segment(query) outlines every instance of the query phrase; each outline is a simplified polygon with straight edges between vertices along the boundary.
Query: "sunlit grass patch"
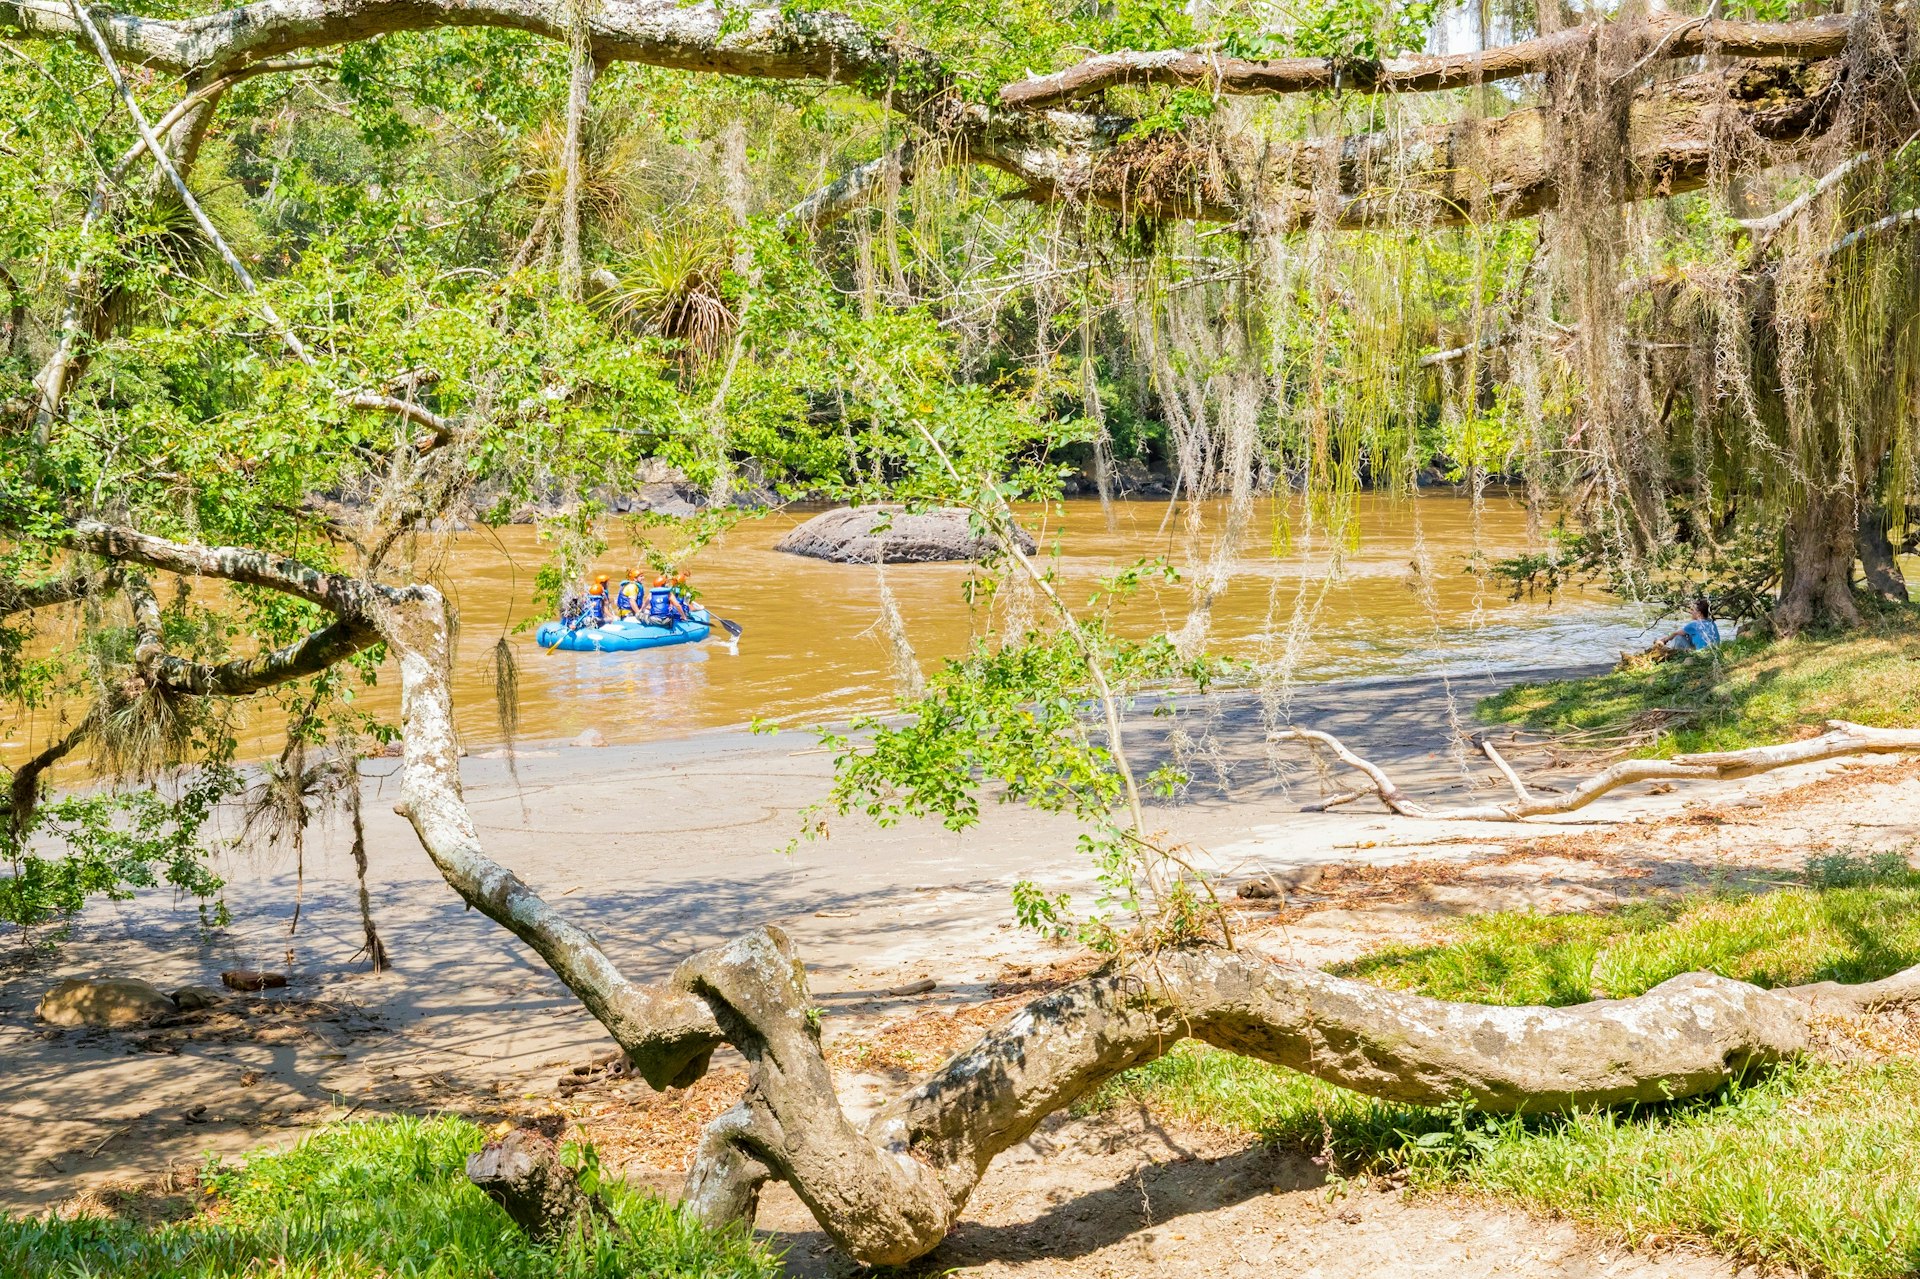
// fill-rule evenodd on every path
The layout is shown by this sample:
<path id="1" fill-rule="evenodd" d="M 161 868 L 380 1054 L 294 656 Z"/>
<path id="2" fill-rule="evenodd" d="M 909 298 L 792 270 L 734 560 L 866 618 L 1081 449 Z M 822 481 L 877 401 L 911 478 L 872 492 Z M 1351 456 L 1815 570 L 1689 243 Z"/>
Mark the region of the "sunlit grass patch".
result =
<path id="1" fill-rule="evenodd" d="M 1678 716 L 1678 721 L 1643 753 L 1662 754 L 1732 749 L 1785 740 L 1833 718 L 1880 726 L 1920 725 L 1920 608 L 1892 609 L 1875 629 L 1831 637 L 1802 637 L 1789 640 L 1740 639 L 1715 653 L 1590 678 L 1518 685 L 1479 703 L 1483 718 L 1549 732 L 1598 730 L 1623 733 L 1636 725 Z"/>
<path id="2" fill-rule="evenodd" d="M 481 1129 L 459 1118 L 400 1118 L 328 1128 L 284 1153 L 264 1154 L 209 1175 L 208 1211 L 182 1222 L 157 1226 L 99 1216 L 69 1220 L 0 1220 L 0 1275 L 116 1279 L 210 1279 L 262 1275 L 283 1279 L 384 1279 L 402 1275 L 430 1279 L 612 1279 L 640 1276 L 686 1279 L 763 1279 L 779 1272 L 774 1258 L 740 1234 L 710 1234 L 662 1200 L 613 1185 L 605 1188 L 625 1235 L 609 1232 L 544 1248 L 531 1244 L 464 1176 L 465 1158 L 485 1141 Z"/>
<path id="3" fill-rule="evenodd" d="M 1907 1171 L 1920 1164 L 1920 1064 L 1909 1060 L 1792 1063 L 1713 1098 L 1560 1117 L 1488 1117 L 1465 1107 L 1425 1108 L 1378 1102 L 1293 1072 L 1193 1044 L 1111 1081 L 1090 1107 L 1144 1105 L 1172 1122 L 1219 1127 L 1322 1155 L 1345 1172 L 1398 1173 L 1415 1186 L 1482 1193 L 1573 1218 L 1635 1242 L 1688 1238 L 1737 1256 L 1850 1279 L 1891 1279 L 1920 1269 L 1920 1182 Z M 1920 877 L 1898 855 L 1817 858 L 1800 884 L 1745 897 L 1718 894 L 1581 916 L 1490 915 L 1460 922 L 1442 945 L 1387 949 L 1345 967 L 1349 975 L 1445 998 L 1501 1004 L 1564 1004 L 1640 993 L 1681 972 L 1705 969 L 1764 985 L 1870 980 L 1920 961 Z"/>

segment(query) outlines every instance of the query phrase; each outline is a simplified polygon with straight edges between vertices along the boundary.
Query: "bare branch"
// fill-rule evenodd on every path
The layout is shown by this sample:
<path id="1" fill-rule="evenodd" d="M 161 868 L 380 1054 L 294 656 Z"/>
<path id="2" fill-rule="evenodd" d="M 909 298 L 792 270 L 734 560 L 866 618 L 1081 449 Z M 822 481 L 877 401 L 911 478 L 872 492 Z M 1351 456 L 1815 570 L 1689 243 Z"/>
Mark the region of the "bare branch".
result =
<path id="1" fill-rule="evenodd" d="M 7 828 L 10 840 L 17 846 L 27 831 L 29 822 L 40 800 L 40 780 L 46 772 L 80 745 L 99 727 L 102 711 L 97 704 L 65 735 L 16 768 L 9 779 Z"/>
<path id="2" fill-rule="evenodd" d="M 424 587 L 395 588 L 378 585 L 250 548 L 204 546 L 167 540 L 132 528 L 86 519 L 78 521 L 60 538 L 65 546 L 104 558 L 188 577 L 211 577 L 266 588 L 320 605 L 345 620 L 369 620 L 381 603 L 415 598 Z"/>
<path id="3" fill-rule="evenodd" d="M 587 40 L 595 58 L 731 76 L 835 81 L 906 102 L 905 84 L 926 85 L 929 96 L 945 86 L 945 75 L 933 54 L 838 14 L 765 8 L 743 10 L 705 0 L 682 5 L 674 0 L 602 0 L 588 16 Z M 173 72 L 221 71 L 244 63 L 341 45 L 391 33 L 453 27 L 490 27 L 517 30 L 565 43 L 572 27 L 566 0 L 258 0 L 194 18 L 160 19 L 104 10 L 96 22 L 114 55 L 140 65 Z M 0 22 L 35 37 L 74 39 L 85 32 L 65 0 L 0 0 Z"/>
<path id="4" fill-rule="evenodd" d="M 1225 57 L 1210 49 L 1112 53 L 1093 57 L 1062 71 L 1008 84 L 999 93 L 1001 107 L 1024 110 L 1050 108 L 1121 85 L 1159 85 L 1197 87 L 1225 95 L 1276 95 L 1344 89 L 1364 93 L 1421 93 L 1474 86 L 1541 73 L 1555 60 L 1597 38 L 1598 25 L 1583 25 L 1489 51 L 1443 56 L 1417 56 L 1373 61 L 1314 58 L 1255 60 Z M 1648 57 L 1685 58 L 1708 52 L 1737 57 L 1821 58 L 1836 55 L 1845 48 L 1850 19 L 1845 14 L 1787 23 L 1705 21 L 1662 12 L 1643 21 L 1644 36 L 1657 42 Z"/>
<path id="5" fill-rule="evenodd" d="M 370 391 L 350 391 L 341 393 L 341 398 L 350 408 L 394 413 L 424 428 L 429 433 L 416 442 L 416 448 L 423 453 L 437 447 L 443 447 L 453 439 L 453 426 L 448 420 L 413 401 Z"/>
<path id="6" fill-rule="evenodd" d="M 817 230 L 845 215 L 894 185 L 905 186 L 912 177 L 917 145 L 910 140 L 877 158 L 855 167 L 833 182 L 806 197 L 780 216 L 778 224 L 782 230 L 801 227 Z"/>

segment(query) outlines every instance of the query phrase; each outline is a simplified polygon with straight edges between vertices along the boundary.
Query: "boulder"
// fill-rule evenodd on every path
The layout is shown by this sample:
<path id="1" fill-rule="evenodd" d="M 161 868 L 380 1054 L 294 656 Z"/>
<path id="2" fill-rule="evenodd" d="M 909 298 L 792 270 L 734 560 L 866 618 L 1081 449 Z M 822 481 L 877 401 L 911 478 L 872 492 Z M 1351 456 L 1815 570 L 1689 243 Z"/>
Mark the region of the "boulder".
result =
<path id="1" fill-rule="evenodd" d="M 181 1011 L 199 1011 L 224 1003 L 227 997 L 224 991 L 213 987 L 202 985 L 187 985 L 171 992 L 171 998 Z"/>
<path id="2" fill-rule="evenodd" d="M 36 1009 L 38 1019 L 52 1025 L 67 1027 L 111 1027 L 141 1025 L 175 1013 L 178 1009 L 174 1001 L 152 984 L 139 979 L 112 978 L 99 980 L 70 980 L 59 983 L 43 996 Z"/>
<path id="3" fill-rule="evenodd" d="M 968 512 L 957 508 L 939 508 L 913 513 L 898 505 L 869 505 L 829 510 L 805 522 L 776 544 L 775 550 L 841 563 L 906 563 L 981 560 L 996 549 L 992 539 L 975 536 Z M 1030 554 L 1036 549 L 1032 538 L 1022 530 L 1019 534 L 1021 549 Z"/>
<path id="4" fill-rule="evenodd" d="M 597 728 L 586 728 L 574 739 L 573 746 L 587 748 L 597 748 L 604 747 L 608 744 L 604 735 Z"/>

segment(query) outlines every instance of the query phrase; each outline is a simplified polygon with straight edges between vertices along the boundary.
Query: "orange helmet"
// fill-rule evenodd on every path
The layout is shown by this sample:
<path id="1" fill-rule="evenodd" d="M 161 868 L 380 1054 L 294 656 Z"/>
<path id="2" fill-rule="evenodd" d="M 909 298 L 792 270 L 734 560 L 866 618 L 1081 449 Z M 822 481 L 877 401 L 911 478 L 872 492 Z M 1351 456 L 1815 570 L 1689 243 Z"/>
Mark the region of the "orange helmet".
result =
<path id="1" fill-rule="evenodd" d="M 654 587 L 667 587 L 670 583 L 670 575 L 663 573 L 658 575 L 654 583 Z"/>

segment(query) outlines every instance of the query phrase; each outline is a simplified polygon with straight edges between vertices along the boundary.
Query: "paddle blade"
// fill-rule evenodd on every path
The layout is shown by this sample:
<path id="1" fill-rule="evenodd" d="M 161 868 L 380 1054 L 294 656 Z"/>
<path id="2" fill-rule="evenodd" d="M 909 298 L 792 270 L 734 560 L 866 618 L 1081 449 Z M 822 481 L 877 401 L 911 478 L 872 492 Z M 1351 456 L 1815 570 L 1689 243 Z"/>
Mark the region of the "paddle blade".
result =
<path id="1" fill-rule="evenodd" d="M 715 621 L 731 636 L 737 640 L 743 633 L 743 627 L 732 619 L 716 618 Z"/>

